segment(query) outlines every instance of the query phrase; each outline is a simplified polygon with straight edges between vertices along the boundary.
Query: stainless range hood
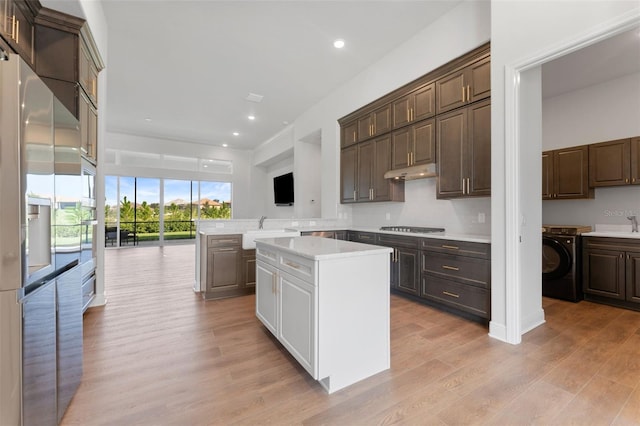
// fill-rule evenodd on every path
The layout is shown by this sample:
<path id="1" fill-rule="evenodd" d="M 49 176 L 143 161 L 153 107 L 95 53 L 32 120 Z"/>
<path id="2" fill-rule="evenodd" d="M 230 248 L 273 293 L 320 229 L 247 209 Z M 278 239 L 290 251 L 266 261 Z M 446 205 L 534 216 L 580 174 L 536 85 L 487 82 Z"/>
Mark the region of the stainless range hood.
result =
<path id="1" fill-rule="evenodd" d="M 385 173 L 384 176 L 385 179 L 394 179 L 411 180 L 427 178 L 436 177 L 436 164 L 434 163 L 412 166 L 400 169 L 391 170 Z"/>

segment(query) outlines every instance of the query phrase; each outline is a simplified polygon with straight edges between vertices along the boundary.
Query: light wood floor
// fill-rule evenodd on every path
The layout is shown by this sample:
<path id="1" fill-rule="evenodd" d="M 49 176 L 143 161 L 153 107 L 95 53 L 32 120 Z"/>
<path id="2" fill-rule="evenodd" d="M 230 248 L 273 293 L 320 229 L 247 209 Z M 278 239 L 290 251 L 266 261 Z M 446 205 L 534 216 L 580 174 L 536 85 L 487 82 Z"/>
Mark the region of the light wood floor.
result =
<path id="1" fill-rule="evenodd" d="M 485 327 L 396 296 L 391 299 L 392 369 L 330 395 L 309 377 L 254 317 L 254 296 L 205 302 L 193 293 L 194 246 L 173 246 L 164 248 L 146 247 L 106 251 L 107 306 L 90 309 L 85 316 L 85 367 L 82 383 L 61 424 L 66 425 L 221 425 L 239 424 L 372 425 L 381 424 L 438 425 L 484 424 L 617 425 L 640 424 L 640 313 L 584 302 L 576 304 L 544 298 L 547 323 L 524 336 L 522 345 L 514 346 L 490 339 Z"/>

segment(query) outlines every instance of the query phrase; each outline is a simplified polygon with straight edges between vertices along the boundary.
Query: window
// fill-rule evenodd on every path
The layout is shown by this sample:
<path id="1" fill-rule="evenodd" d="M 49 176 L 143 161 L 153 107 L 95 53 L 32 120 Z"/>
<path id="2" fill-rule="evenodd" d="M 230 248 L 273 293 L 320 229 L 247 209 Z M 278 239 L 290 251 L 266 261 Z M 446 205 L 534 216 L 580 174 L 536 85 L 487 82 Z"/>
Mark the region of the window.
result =
<path id="1" fill-rule="evenodd" d="M 105 245 L 115 247 L 118 235 L 120 245 L 156 245 L 161 241 L 195 240 L 195 220 L 199 218 L 206 219 L 231 219 L 231 182 L 219 182 L 107 176 L 105 176 Z"/>

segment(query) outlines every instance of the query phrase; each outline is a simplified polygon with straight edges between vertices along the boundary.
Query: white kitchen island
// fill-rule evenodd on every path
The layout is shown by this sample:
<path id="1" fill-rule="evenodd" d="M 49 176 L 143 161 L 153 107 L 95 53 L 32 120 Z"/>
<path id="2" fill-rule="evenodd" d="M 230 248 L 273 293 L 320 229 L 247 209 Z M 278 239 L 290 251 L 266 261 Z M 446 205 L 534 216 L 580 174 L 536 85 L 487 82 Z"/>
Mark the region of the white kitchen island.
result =
<path id="1" fill-rule="evenodd" d="M 330 393 L 390 368 L 390 267 L 389 256 L 393 249 L 383 247 L 318 237 L 299 237 L 262 239 L 256 241 L 256 315 L 260 320 L 305 369 L 315 379 Z"/>

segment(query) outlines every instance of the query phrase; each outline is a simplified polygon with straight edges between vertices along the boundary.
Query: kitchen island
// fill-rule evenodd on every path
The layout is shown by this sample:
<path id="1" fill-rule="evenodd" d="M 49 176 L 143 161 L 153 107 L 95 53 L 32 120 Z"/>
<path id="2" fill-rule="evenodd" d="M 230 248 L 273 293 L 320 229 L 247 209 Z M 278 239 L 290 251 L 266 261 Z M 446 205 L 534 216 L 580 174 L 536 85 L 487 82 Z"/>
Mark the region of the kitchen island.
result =
<path id="1" fill-rule="evenodd" d="M 390 364 L 390 260 L 391 248 L 311 236 L 264 239 L 256 241 L 256 316 L 314 379 L 318 380 L 329 394 L 389 368 Z"/>

